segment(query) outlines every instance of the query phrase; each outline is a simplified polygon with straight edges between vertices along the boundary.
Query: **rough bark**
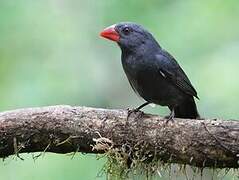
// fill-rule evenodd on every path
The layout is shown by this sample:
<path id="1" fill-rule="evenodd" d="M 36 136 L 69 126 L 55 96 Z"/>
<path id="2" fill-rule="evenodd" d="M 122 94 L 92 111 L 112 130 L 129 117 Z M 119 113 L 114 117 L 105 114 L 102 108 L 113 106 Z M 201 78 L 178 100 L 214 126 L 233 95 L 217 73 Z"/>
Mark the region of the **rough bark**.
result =
<path id="1" fill-rule="evenodd" d="M 153 157 L 164 162 L 174 163 L 187 164 L 199 167 L 238 168 L 239 152 L 239 121 L 233 120 L 220 120 L 216 119 L 210 120 L 176 119 L 172 122 L 166 123 L 166 119 L 158 116 L 146 114 L 139 117 L 134 114 L 126 121 L 127 114 L 127 110 L 114 110 L 84 107 L 58 106 L 52 106 L 50 107 L 34 108 L 22 109 L 0 113 L 0 157 L 4 158 L 10 155 L 28 152 L 43 152 L 68 153 L 77 151 L 87 153 L 103 153 L 104 149 L 99 146 L 92 148 L 95 144 L 102 145 L 102 140 L 110 148 L 118 148 L 127 147 L 133 152 L 139 150 L 147 155 L 153 155 Z"/>

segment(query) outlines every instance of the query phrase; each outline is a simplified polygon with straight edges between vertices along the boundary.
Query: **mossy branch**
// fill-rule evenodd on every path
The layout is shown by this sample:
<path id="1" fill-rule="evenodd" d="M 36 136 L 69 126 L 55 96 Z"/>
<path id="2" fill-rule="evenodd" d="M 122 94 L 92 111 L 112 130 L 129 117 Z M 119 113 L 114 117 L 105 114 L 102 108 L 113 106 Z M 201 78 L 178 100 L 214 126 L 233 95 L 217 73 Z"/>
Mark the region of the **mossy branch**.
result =
<path id="1" fill-rule="evenodd" d="M 140 117 L 134 114 L 126 121 L 127 110 L 114 110 L 84 107 L 58 106 L 49 106 L 51 107 L 31 108 L 10 111 L 0 113 L 0 157 L 4 158 L 10 155 L 28 152 L 43 152 L 68 153 L 77 151 L 87 153 L 103 153 L 112 149 L 123 150 L 123 155 L 127 155 L 129 159 L 135 156 L 142 157 L 142 161 L 146 161 L 158 160 L 167 163 L 172 163 L 187 164 L 199 167 L 230 168 L 239 168 L 239 121 L 233 120 L 220 120 L 216 119 L 210 120 L 176 119 L 172 122 L 166 123 L 166 119 L 155 115 L 146 114 Z"/>

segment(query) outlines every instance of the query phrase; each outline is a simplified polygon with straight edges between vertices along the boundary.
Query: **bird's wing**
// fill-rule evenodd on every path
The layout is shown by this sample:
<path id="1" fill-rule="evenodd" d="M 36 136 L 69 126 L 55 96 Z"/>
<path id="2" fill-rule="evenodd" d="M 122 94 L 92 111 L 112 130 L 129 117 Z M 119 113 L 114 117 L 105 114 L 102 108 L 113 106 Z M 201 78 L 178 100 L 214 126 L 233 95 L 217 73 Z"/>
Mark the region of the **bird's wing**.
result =
<path id="1" fill-rule="evenodd" d="M 167 80 L 175 85 L 179 88 L 185 93 L 189 95 L 194 96 L 197 98 L 198 98 L 196 90 L 195 90 L 190 81 L 173 56 L 170 55 L 167 51 L 161 50 L 160 54 L 157 54 L 156 57 L 156 63 L 160 74 Z"/>

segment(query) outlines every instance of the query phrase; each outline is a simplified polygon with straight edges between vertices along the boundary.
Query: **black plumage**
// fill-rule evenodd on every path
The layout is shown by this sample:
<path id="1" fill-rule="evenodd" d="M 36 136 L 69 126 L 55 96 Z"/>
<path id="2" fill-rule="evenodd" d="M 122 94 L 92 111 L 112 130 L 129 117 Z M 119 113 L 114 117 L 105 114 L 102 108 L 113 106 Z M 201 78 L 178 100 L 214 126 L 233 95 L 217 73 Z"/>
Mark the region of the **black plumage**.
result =
<path id="1" fill-rule="evenodd" d="M 174 117 L 183 118 L 198 118 L 199 116 L 195 102 L 194 97 L 198 98 L 197 93 L 190 81 L 173 56 L 163 49 L 161 47 L 151 34 L 141 26 L 134 23 L 119 23 L 109 28 L 102 32 L 102 36 L 117 42 L 123 52 L 121 57 L 123 68 L 131 85 L 135 92 L 141 96 L 147 103 L 139 107 L 138 109 L 149 103 L 153 103 L 164 106 L 168 106 L 171 111 L 170 118 Z M 114 37 L 110 35 L 114 33 Z M 107 31 L 107 33 L 103 33 Z"/>

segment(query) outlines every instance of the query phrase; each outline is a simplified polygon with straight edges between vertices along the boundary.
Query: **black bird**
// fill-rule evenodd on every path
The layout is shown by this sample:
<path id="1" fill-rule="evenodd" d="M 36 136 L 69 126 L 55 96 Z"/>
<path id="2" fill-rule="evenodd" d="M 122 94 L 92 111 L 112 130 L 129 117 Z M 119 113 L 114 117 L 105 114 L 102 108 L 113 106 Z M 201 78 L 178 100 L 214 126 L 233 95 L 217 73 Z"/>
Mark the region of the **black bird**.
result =
<path id="1" fill-rule="evenodd" d="M 146 102 L 134 110 L 138 110 L 151 103 L 157 104 L 163 106 L 167 106 L 171 111 L 169 119 L 176 117 L 179 118 L 199 118 L 199 116 L 195 102 L 194 97 L 198 98 L 197 93 L 190 81 L 173 56 L 161 47 L 151 34 L 140 25 L 129 22 L 124 22 L 110 26 L 104 30 L 99 34 L 103 37 L 111 40 L 117 42 L 122 52 L 121 58 L 123 67 L 130 84 L 136 93 L 140 95 Z"/>

